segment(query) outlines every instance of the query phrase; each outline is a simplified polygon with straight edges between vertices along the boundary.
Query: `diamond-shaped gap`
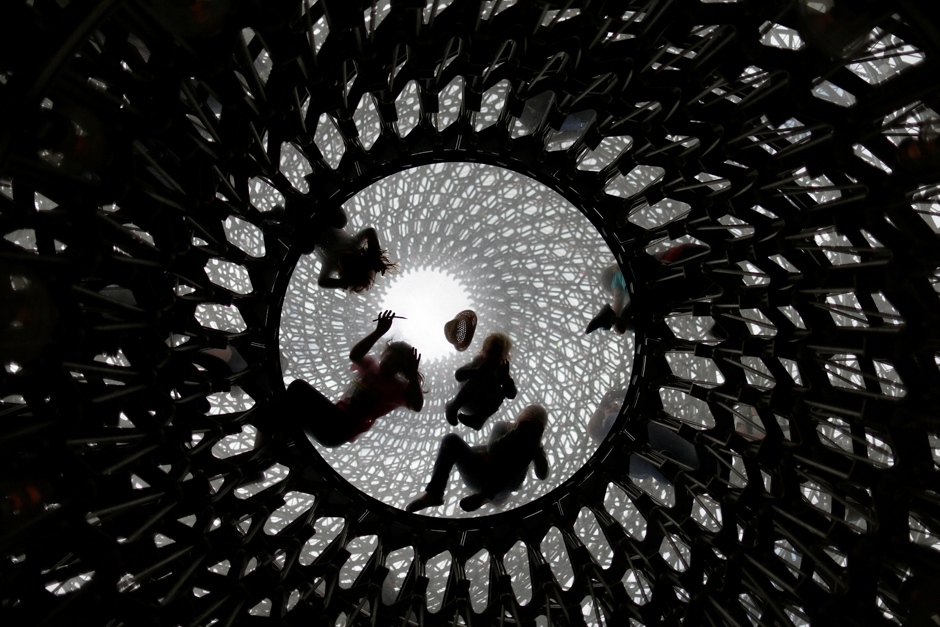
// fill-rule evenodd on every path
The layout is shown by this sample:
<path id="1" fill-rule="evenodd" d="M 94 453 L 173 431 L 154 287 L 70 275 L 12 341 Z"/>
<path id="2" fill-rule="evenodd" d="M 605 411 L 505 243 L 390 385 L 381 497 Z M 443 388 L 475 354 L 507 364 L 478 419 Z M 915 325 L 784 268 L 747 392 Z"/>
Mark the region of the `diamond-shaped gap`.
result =
<path id="1" fill-rule="evenodd" d="M 765 33 L 759 42 L 763 45 L 793 51 L 801 49 L 805 44 L 797 31 L 776 23 L 764 22 L 761 27 L 761 32 Z"/>
<path id="2" fill-rule="evenodd" d="M 880 360 L 873 360 L 873 363 L 881 390 L 882 394 L 888 397 L 899 398 L 906 396 L 907 392 L 907 387 L 901 379 L 894 365 L 886 361 Z"/>
<path id="3" fill-rule="evenodd" d="M 718 223 L 725 227 L 731 227 L 724 230 L 735 238 L 742 238 L 751 236 L 755 231 L 754 227 L 739 218 L 726 214 L 717 219 Z M 760 273 L 762 271 L 746 261 L 739 264 L 747 271 Z M 747 277 L 745 277 L 745 283 L 751 285 L 747 281 Z"/>
<path id="4" fill-rule="evenodd" d="M 437 127 L 440 132 L 448 127 L 458 119 L 463 100 L 463 90 L 464 80 L 462 76 L 456 76 L 443 90 L 439 91 L 438 104 Z"/>
<path id="5" fill-rule="evenodd" d="M 794 307 L 790 305 L 782 306 L 776 308 L 798 329 L 806 329 L 805 325 L 802 318 Z"/>
<path id="6" fill-rule="evenodd" d="M 272 606 L 272 602 L 269 598 L 265 598 L 254 606 L 249 609 L 249 616 L 269 617 Z"/>
<path id="7" fill-rule="evenodd" d="M 353 115 L 353 119 L 357 130 L 359 134 L 359 140 L 365 150 L 371 149 L 377 139 L 380 135 L 381 127 L 379 114 L 375 106 L 374 97 L 369 93 L 363 93 Z"/>
<path id="8" fill-rule="evenodd" d="M 689 213 L 692 208 L 689 204 L 669 198 L 665 198 L 651 207 L 644 198 L 638 200 L 636 205 L 629 212 L 628 221 L 648 230 L 655 230 L 669 223 L 676 221 Z M 658 251 L 652 245 L 646 252 Z"/>
<path id="9" fill-rule="evenodd" d="M 774 388 L 776 384 L 775 379 L 761 357 L 742 356 L 740 359 L 742 365 L 745 366 L 744 371 L 745 377 L 748 385 L 763 390 L 769 390 Z"/>
<path id="10" fill-rule="evenodd" d="M 217 304 L 213 303 L 202 303 L 196 306 L 195 317 L 198 323 L 207 328 L 235 333 L 242 333 L 247 329 L 247 325 L 236 307 Z"/>
<path id="11" fill-rule="evenodd" d="M 223 223 L 223 227 L 228 241 L 251 257 L 260 258 L 265 256 L 265 250 L 263 234 L 260 228 L 246 221 L 234 216 L 228 216 Z"/>
<path id="12" fill-rule="evenodd" d="M 213 445 L 212 450 L 212 455 L 219 459 L 223 459 L 246 452 L 253 450 L 255 446 L 258 432 L 254 426 L 246 424 L 241 427 L 240 432 L 223 438 Z"/>
<path id="13" fill-rule="evenodd" d="M 355 537 L 346 546 L 346 550 L 351 554 L 340 571 L 339 582 L 340 587 L 347 589 L 351 587 L 356 578 L 365 566 L 378 545 L 378 536 L 374 535 Z"/>
<path id="14" fill-rule="evenodd" d="M 249 199 L 239 199 L 242 201 L 249 200 L 253 207 L 261 211 L 267 211 L 275 205 L 283 205 L 285 201 L 283 195 L 274 187 L 261 178 L 252 178 L 248 180 Z M 220 185 L 219 188 L 227 197 L 229 193 L 225 185 Z M 236 198 L 229 199 L 234 203 L 239 202 Z"/>
<path id="15" fill-rule="evenodd" d="M 909 537 L 910 541 L 918 545 L 927 547 L 940 552 L 940 533 L 936 530 L 930 528 L 913 515 L 908 516 L 909 524 Z"/>
<path id="16" fill-rule="evenodd" d="M 290 472 L 289 468 L 279 463 L 277 463 L 263 471 L 264 477 L 263 481 L 239 487 L 235 489 L 234 493 L 236 498 L 241 499 L 247 499 L 284 480 Z"/>
<path id="17" fill-rule="evenodd" d="M 512 123 L 511 137 L 516 138 L 527 135 L 532 133 L 542 124 L 556 99 L 554 92 L 550 91 L 545 91 L 530 97 L 525 101 L 521 115 Z"/>
<path id="18" fill-rule="evenodd" d="M 235 414 L 246 411 L 255 405 L 255 401 L 238 387 L 234 387 L 229 391 L 210 394 L 206 398 L 210 404 L 210 408 L 206 415 L 214 416 Z"/>
<path id="19" fill-rule="evenodd" d="M 319 117 L 314 137 L 314 142 L 322 155 L 328 166 L 334 170 L 338 167 L 345 151 L 345 146 L 342 138 L 331 116 L 324 112 Z"/>
<path id="20" fill-rule="evenodd" d="M 823 366 L 831 385 L 835 387 L 844 388 L 854 390 L 866 390 L 865 379 L 861 370 L 857 356 L 850 354 L 834 354 L 824 361 Z"/>
<path id="21" fill-rule="evenodd" d="M 588 127 L 596 118 L 596 111 L 589 109 L 572 113 L 565 117 L 559 129 L 552 134 L 550 139 L 546 146 L 546 150 L 551 152 L 569 149 L 581 137 Z"/>
<path id="22" fill-rule="evenodd" d="M 869 35 L 866 47 L 854 56 L 865 61 L 850 63 L 844 67 L 872 85 L 877 85 L 894 78 L 900 73 L 924 61 L 925 55 L 918 49 L 895 35 L 876 27 Z"/>
<path id="23" fill-rule="evenodd" d="M 433 17 L 436 21 L 436 17 L 446 8 L 451 5 L 454 0 L 433 0 L 425 5 L 422 12 L 422 19 L 424 24 L 430 24 Z"/>
<path id="24" fill-rule="evenodd" d="M 291 491 L 284 494 L 283 497 L 285 504 L 270 514 L 263 528 L 264 533 L 271 535 L 275 535 L 279 533 L 295 520 L 310 509 L 314 505 L 315 499 L 313 495 L 297 491 Z"/>
<path id="25" fill-rule="evenodd" d="M 584 507 L 580 511 L 574 526 L 574 531 L 600 566 L 605 569 L 609 567 L 613 558 L 613 552 L 594 515 L 588 508 Z"/>
<path id="26" fill-rule="evenodd" d="M 871 295 L 877 310 L 881 318 L 885 324 L 898 325 L 905 324 L 905 320 L 898 310 L 886 298 L 882 292 L 873 292 Z"/>
<path id="27" fill-rule="evenodd" d="M 636 540 L 642 540 L 646 537 L 647 525 L 646 520 L 629 496 L 617 485 L 611 482 L 608 486 L 604 502 L 604 508 L 612 517 L 620 523 L 626 533 Z"/>
<path id="28" fill-rule="evenodd" d="M 667 532 L 664 535 L 659 548 L 659 552 L 670 567 L 677 572 L 684 572 L 688 569 L 691 559 L 691 553 L 689 548 L 681 538 L 676 534 Z"/>
<path id="29" fill-rule="evenodd" d="M 313 526 L 314 530 L 314 534 L 309 538 L 302 548 L 298 560 L 302 566 L 308 566 L 314 562 L 340 533 L 345 525 L 345 519 L 337 517 L 325 517 L 316 520 Z"/>
<path id="30" fill-rule="evenodd" d="M 527 605 L 532 599 L 532 590 L 529 563 L 525 545 L 520 539 L 506 553 L 503 560 L 506 572 L 510 574 L 513 593 L 520 605 Z"/>
<path id="31" fill-rule="evenodd" d="M 445 550 L 444 552 L 428 560 L 426 566 L 426 575 L 429 581 L 427 591 L 427 604 L 428 610 L 432 613 L 436 613 L 440 610 L 444 597 L 444 593 L 446 586 L 452 560 L 452 556 L 450 552 Z"/>
<path id="32" fill-rule="evenodd" d="M 300 153 L 292 143 L 284 142 L 281 146 L 279 169 L 297 191 L 303 194 L 308 193 L 309 189 L 308 181 L 305 177 L 312 172 L 312 168 L 307 158 Z M 267 210 L 267 207 L 258 207 L 263 211 Z"/>
<path id="33" fill-rule="evenodd" d="M 400 591 L 409 570 L 412 566 L 415 554 L 413 547 L 410 545 L 393 551 L 386 556 L 385 566 L 389 569 L 389 573 L 384 583 L 382 593 L 383 601 L 387 604 L 393 603 Z"/>
<path id="34" fill-rule="evenodd" d="M 640 195 L 646 189 L 663 178 L 665 170 L 659 166 L 637 165 L 628 174 L 619 173 L 608 185 L 605 189 L 605 193 L 616 197 L 629 198 Z M 680 209 L 673 209 L 668 198 L 650 208 L 655 212 L 656 208 L 662 206 L 659 213 L 663 213 L 667 211 L 680 215 L 685 212 Z M 641 226 L 646 226 L 637 222 L 631 214 L 630 221 Z M 680 203 L 677 207 L 685 206 L 689 206 L 684 203 Z M 679 203 L 679 201 L 671 201 L 673 203 Z"/>
<path id="35" fill-rule="evenodd" d="M 738 317 L 742 318 L 741 322 L 744 322 L 748 330 L 752 336 L 757 337 L 771 338 L 776 335 L 777 329 L 773 324 L 763 313 L 760 309 L 754 308 L 752 309 L 741 309 Z M 733 314 L 721 314 L 724 315 L 735 315 Z"/>
<path id="36" fill-rule="evenodd" d="M 207 260 L 205 268 L 206 274 L 210 281 L 215 284 L 237 294 L 247 294 L 251 292 L 253 288 L 248 272 L 243 266 L 214 257 Z"/>
<path id="37" fill-rule="evenodd" d="M 774 552 L 777 556 L 792 573 L 796 577 L 800 578 L 805 574 L 800 569 L 802 562 L 802 554 L 797 551 L 787 539 L 777 539 L 774 544 Z"/>
<path id="38" fill-rule="evenodd" d="M 715 424 L 714 418 L 707 403 L 679 390 L 668 388 L 660 388 L 659 393 L 664 409 L 668 414 L 686 424 L 700 430 L 713 428 Z"/>
<path id="39" fill-rule="evenodd" d="M 420 119 L 419 93 L 419 89 L 416 81 L 409 81 L 401 93 L 396 101 L 396 110 L 398 117 L 398 132 L 401 137 L 407 137 L 417 125 Z"/>
<path id="40" fill-rule="evenodd" d="M 474 611 L 481 614 L 486 608 L 488 604 L 489 578 L 489 565 L 491 557 L 486 549 L 482 549 L 468 559 L 465 565 L 465 573 L 466 577 L 470 583 L 470 594 L 471 606 Z"/>
<path id="41" fill-rule="evenodd" d="M 766 430 L 759 416 L 757 409 L 753 406 L 740 403 L 735 403 L 732 408 L 735 430 L 745 440 L 749 442 L 757 441 L 766 437 Z"/>
<path id="42" fill-rule="evenodd" d="M 722 524 L 722 515 L 720 504 L 708 494 L 693 494 L 692 519 L 708 532 L 717 533 L 721 530 Z"/>
<path id="43" fill-rule="evenodd" d="M 724 378 L 713 361 L 709 358 L 698 357 L 688 351 L 666 351 L 665 356 L 668 364 L 673 374 L 677 377 L 704 387 L 716 387 L 724 383 Z"/>
<path id="44" fill-rule="evenodd" d="M 644 605 L 650 601 L 653 591 L 651 581 L 644 572 L 640 569 L 642 562 L 638 559 L 630 558 L 630 565 L 625 572 L 622 578 L 622 582 L 628 594 L 636 605 Z"/>
<path id="45" fill-rule="evenodd" d="M 853 145 L 853 154 L 865 162 L 881 170 L 889 175 L 893 174 L 893 170 L 886 164 L 863 145 L 857 143 Z"/>
<path id="46" fill-rule="evenodd" d="M 562 534 L 558 528 L 552 526 L 540 544 L 540 550 L 550 567 L 556 579 L 563 590 L 570 590 L 574 582 L 574 572 L 564 543 Z"/>
<path id="47" fill-rule="evenodd" d="M 482 97 L 482 101 L 480 111 L 475 113 L 473 117 L 474 121 L 474 129 L 478 132 L 491 125 L 496 122 L 505 104 L 510 85 L 509 80 L 502 80 L 485 92 Z"/>
<path id="48" fill-rule="evenodd" d="M 713 333 L 720 332 L 714 319 L 710 316 L 694 316 L 687 312 L 674 312 L 665 317 L 664 321 L 677 339 L 702 342 L 719 338 Z"/>
<path id="49" fill-rule="evenodd" d="M 633 138 L 629 136 L 610 136 L 603 139 L 594 150 L 585 151 L 578 165 L 578 169 L 586 171 L 597 172 L 602 170 L 633 145 Z"/>

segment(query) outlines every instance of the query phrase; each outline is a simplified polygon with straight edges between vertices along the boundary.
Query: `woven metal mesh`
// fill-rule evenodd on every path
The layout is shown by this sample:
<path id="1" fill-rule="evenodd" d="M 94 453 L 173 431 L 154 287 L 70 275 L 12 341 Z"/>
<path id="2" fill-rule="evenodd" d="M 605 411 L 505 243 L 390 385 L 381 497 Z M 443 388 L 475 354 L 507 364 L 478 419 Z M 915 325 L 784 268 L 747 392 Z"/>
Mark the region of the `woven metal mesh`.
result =
<path id="1" fill-rule="evenodd" d="M 395 2 L 54 2 L 35 0 L 9 10 L 28 47 L 4 55 L 0 75 L 9 124 L 2 134 L 3 317 L 3 608 L 36 624 L 525 624 L 922 625 L 937 613 L 937 290 L 936 15 L 912 3 L 635 1 L 627 2 Z M 623 380 L 628 398 L 612 433 L 579 469 L 534 501 L 480 518 L 415 517 L 354 488 L 292 430 L 275 426 L 284 377 L 278 338 L 285 298 L 316 214 L 409 167 L 472 161 L 527 176 L 566 198 L 574 225 L 591 222 L 631 284 L 636 327 L 633 366 L 591 381 L 593 398 Z M 615 336 L 579 334 L 605 296 L 594 284 L 592 304 L 562 308 L 574 343 L 587 343 L 598 360 L 627 365 Z M 649 423 L 663 425 L 694 444 L 699 464 L 691 468 L 648 445 Z M 648 255 L 689 241 L 707 246 L 707 253 L 665 265 Z M 630 456 L 652 462 L 670 482 L 630 478 Z M 204 351 L 234 347 L 248 365 L 235 370 Z M 533 374 L 578 358 L 568 356 L 531 365 Z M 582 390 L 542 389 L 568 401 Z M 337 338 L 319 352 L 345 352 Z M 322 320 L 344 320 L 332 307 Z"/>

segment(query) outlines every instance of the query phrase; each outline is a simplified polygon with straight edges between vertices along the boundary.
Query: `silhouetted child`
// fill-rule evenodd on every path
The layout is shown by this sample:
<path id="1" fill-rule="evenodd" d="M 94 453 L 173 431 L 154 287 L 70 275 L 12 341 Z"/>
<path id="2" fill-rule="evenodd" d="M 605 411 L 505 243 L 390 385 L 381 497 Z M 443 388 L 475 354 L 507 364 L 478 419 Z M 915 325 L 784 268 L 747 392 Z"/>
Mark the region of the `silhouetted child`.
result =
<path id="1" fill-rule="evenodd" d="M 408 512 L 415 512 L 425 508 L 442 505 L 451 470 L 456 466 L 465 484 L 474 492 L 460 501 L 461 508 L 466 511 L 474 511 L 484 504 L 503 501 L 513 492 L 520 488 L 526 477 L 529 465 L 533 463 L 537 479 L 546 480 L 549 470 L 547 458 L 540 441 L 547 425 L 548 416 L 545 409 L 538 405 L 529 405 L 521 412 L 513 423 L 499 422 L 494 426 L 486 445 L 470 447 L 460 436 L 453 433 L 446 435 L 442 440 L 429 483 L 425 492 L 406 507 Z"/>
<path id="2" fill-rule="evenodd" d="M 293 213 L 278 204 L 266 213 L 266 219 L 275 224 L 282 225 L 293 241 L 305 255 L 315 253 L 322 263 L 318 278 L 319 287 L 346 289 L 352 292 L 361 293 L 370 289 L 375 281 L 376 273 L 395 273 L 398 265 L 389 261 L 386 249 L 381 248 L 375 228 L 368 227 L 351 236 L 345 230 L 348 220 L 341 206 L 320 211 L 307 221 L 298 216 L 308 208 L 301 196 L 288 202 L 301 207 Z"/>
<path id="3" fill-rule="evenodd" d="M 515 384 L 509 373 L 509 357 L 512 344 L 510 338 L 502 333 L 491 333 L 484 341 L 480 352 L 471 363 L 459 368 L 455 373 L 455 379 L 464 383 L 454 399 L 445 405 L 447 421 L 454 427 L 459 422 L 476 430 L 481 429 L 486 420 L 498 410 L 504 399 L 513 399 L 518 394 Z"/>
<path id="4" fill-rule="evenodd" d="M 633 330 L 633 312 L 631 306 L 631 295 L 622 272 L 615 263 L 601 271 L 600 280 L 602 287 L 613 297 L 613 302 L 603 306 L 599 312 L 587 325 L 585 333 L 589 334 L 599 329 L 613 330 L 620 335 L 629 330 Z M 692 257 L 708 251 L 707 246 L 685 243 L 653 255 L 661 263 L 671 263 Z M 695 298 L 697 292 L 701 292 L 700 284 L 696 282 L 677 283 L 677 288 L 688 292 L 688 298 Z"/>
<path id="5" fill-rule="evenodd" d="M 389 261 L 386 249 L 381 248 L 375 229 L 371 227 L 366 228 L 351 236 L 344 230 L 347 220 L 344 212 L 339 207 L 336 213 L 332 214 L 326 223 L 322 223 L 314 238 L 316 254 L 322 264 L 318 279 L 318 286 L 326 288 L 342 288 L 357 293 L 369 290 L 375 282 L 376 273 L 394 273 L 397 269 L 397 265 Z"/>
<path id="6" fill-rule="evenodd" d="M 306 431 L 325 447 L 335 447 L 353 441 L 371 428 L 377 419 L 400 407 L 404 407 L 416 412 L 421 411 L 424 402 L 422 389 L 423 377 L 419 370 L 420 356 L 415 349 L 405 342 L 389 342 L 379 360 L 368 354 L 375 342 L 391 328 L 394 312 L 386 311 L 379 315 L 376 329 L 354 346 L 349 355 L 356 375 L 341 398 L 335 404 L 303 380 L 294 380 L 287 389 L 287 409 L 290 418 L 299 420 Z"/>

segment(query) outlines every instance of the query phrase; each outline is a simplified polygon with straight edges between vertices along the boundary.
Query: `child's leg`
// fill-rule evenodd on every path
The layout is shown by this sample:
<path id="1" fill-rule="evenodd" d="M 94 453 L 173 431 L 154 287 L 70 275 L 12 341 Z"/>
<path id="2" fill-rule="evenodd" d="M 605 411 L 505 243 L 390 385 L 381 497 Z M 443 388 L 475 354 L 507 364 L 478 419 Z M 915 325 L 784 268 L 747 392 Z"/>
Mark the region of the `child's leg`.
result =
<path id="1" fill-rule="evenodd" d="M 300 424 L 305 431 L 311 435 L 323 446 L 334 447 L 347 443 L 352 436 L 352 425 L 343 411 L 305 381 L 301 380 L 296 380 L 288 386 L 286 401 L 287 417 Z"/>
<path id="2" fill-rule="evenodd" d="M 502 388 L 493 381 L 482 380 L 482 374 L 479 379 L 471 380 L 464 384 L 453 401 L 446 405 L 447 417 L 449 423 L 455 426 L 458 421 L 474 429 L 479 430 L 490 416 L 496 413 L 503 399 Z"/>
<path id="3" fill-rule="evenodd" d="M 476 477 L 484 459 L 458 435 L 452 433 L 445 436 L 442 440 L 429 483 L 426 488 L 426 492 L 430 495 L 442 497 L 452 470 L 455 464 L 462 476 L 466 474 Z"/>
<path id="4" fill-rule="evenodd" d="M 458 415 L 464 405 L 468 403 L 472 397 L 473 391 L 472 381 L 468 381 L 462 385 L 454 399 L 445 404 L 445 416 L 449 424 L 455 427 L 458 423 Z"/>

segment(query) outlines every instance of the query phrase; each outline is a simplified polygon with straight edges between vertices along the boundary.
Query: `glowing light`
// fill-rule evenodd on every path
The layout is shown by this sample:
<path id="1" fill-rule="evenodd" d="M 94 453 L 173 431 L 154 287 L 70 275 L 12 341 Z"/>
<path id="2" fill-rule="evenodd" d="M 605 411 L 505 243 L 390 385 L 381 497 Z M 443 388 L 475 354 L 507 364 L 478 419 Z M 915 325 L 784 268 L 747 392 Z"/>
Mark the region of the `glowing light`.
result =
<path id="1" fill-rule="evenodd" d="M 443 329 L 445 324 L 461 311 L 474 308 L 465 286 L 451 274 L 435 269 L 418 268 L 404 273 L 389 286 L 381 305 L 381 310 L 392 310 L 407 320 L 395 320 L 390 334 L 415 346 L 422 355 L 422 363 L 430 363 L 456 351 L 445 338 Z"/>

